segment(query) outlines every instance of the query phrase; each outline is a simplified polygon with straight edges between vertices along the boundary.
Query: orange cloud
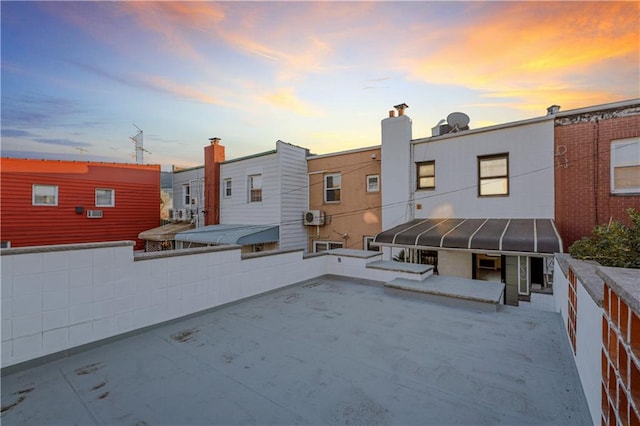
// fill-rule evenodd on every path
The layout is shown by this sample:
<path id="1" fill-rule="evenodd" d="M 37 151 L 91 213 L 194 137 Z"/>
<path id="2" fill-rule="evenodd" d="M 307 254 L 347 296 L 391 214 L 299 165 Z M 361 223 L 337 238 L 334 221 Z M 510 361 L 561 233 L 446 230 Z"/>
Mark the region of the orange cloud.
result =
<path id="1" fill-rule="evenodd" d="M 278 89 L 277 91 L 266 94 L 260 97 L 261 100 L 279 108 L 286 109 L 296 113 L 297 114 L 305 116 L 318 116 L 322 114 L 322 112 L 312 105 L 303 101 L 297 97 L 292 88 L 287 87 Z"/>
<path id="2" fill-rule="evenodd" d="M 475 23 L 464 22 L 457 28 L 449 27 L 434 31 L 428 36 L 429 44 L 424 44 L 424 37 L 418 37 L 399 61 L 402 69 L 414 79 L 431 83 L 459 85 L 481 91 L 489 90 L 487 97 L 526 99 L 527 106 L 538 108 L 537 102 L 564 102 L 578 103 L 594 100 L 598 103 L 620 98 L 620 94 L 594 90 L 584 76 L 596 68 L 602 68 L 604 73 L 617 74 L 624 72 L 635 75 L 635 92 L 629 93 L 629 98 L 636 96 L 640 45 L 638 17 L 640 6 L 637 2 L 620 3 L 598 2 L 506 2 L 490 3 L 491 12 L 483 18 L 477 15 L 485 4 L 473 4 Z M 427 55 L 415 54 L 424 50 L 426 46 L 434 46 Z"/>

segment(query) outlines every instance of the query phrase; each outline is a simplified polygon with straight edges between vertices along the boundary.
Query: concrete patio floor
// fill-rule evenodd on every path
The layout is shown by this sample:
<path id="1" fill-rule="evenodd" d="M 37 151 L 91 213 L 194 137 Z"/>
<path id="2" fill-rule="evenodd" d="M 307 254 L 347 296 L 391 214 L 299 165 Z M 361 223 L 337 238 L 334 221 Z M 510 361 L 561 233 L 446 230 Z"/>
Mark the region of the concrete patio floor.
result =
<path id="1" fill-rule="evenodd" d="M 432 424 L 583 425 L 592 423 L 559 315 L 503 306 L 496 312 L 481 312 L 459 307 L 444 306 L 403 295 L 386 294 L 382 286 L 358 283 L 344 278 L 325 277 L 174 322 L 67 357 L 2 376 L 2 424 L 55 425 L 234 425 L 293 424 L 417 425 Z"/>

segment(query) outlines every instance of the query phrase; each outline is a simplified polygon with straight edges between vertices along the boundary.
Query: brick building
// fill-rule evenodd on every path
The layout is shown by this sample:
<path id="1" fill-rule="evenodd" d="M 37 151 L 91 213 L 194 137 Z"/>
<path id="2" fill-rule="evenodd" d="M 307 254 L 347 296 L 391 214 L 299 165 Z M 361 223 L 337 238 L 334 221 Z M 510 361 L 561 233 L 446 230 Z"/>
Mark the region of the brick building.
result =
<path id="1" fill-rule="evenodd" d="M 565 251 L 577 240 L 585 236 L 589 236 L 594 226 L 616 220 L 629 225 L 627 209 L 631 208 L 640 209 L 640 99 L 596 106 L 557 113 L 554 121 L 555 177 L 555 222 L 562 237 Z"/>

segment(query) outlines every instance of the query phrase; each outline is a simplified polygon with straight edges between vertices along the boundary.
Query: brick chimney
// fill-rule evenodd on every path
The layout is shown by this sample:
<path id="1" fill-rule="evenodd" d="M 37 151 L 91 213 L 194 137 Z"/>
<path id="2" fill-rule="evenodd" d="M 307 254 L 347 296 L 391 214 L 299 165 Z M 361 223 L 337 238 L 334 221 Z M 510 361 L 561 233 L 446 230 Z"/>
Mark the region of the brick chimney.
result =
<path id="1" fill-rule="evenodd" d="M 205 196 L 205 225 L 219 224 L 220 216 L 220 163 L 225 161 L 225 147 L 220 144 L 221 139 L 217 137 L 209 138 L 210 144 L 204 148 L 205 178 L 204 176 Z"/>

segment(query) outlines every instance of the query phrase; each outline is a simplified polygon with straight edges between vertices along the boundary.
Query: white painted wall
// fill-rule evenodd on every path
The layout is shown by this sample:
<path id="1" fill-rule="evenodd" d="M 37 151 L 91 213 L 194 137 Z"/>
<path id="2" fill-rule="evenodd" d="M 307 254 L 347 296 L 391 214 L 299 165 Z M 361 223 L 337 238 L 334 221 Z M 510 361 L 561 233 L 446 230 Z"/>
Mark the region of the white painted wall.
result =
<path id="1" fill-rule="evenodd" d="M 280 249 L 299 248 L 307 248 L 307 236 L 302 219 L 303 213 L 307 205 L 306 149 L 280 141 L 276 142 L 276 151 L 222 163 L 220 167 L 221 203 L 220 224 L 279 225 L 280 229 L 279 244 Z M 249 175 L 262 174 L 262 202 L 249 202 Z M 227 199 L 224 195 L 224 180 L 232 179 L 232 195 Z"/>
<path id="2" fill-rule="evenodd" d="M 280 175 L 280 201 L 281 205 L 280 248 L 300 248 L 307 250 L 307 242 L 308 234 L 303 223 L 303 215 L 308 203 L 308 191 L 306 149 L 278 141 L 277 146 Z"/>
<path id="3" fill-rule="evenodd" d="M 224 197 L 224 188 L 221 189 L 221 199 L 220 224 L 261 224 L 280 225 L 280 192 L 279 165 L 277 153 L 273 152 L 262 155 L 221 163 L 220 168 L 220 177 L 222 186 L 225 179 L 232 178 L 232 195 L 229 199 Z M 249 202 L 249 175 L 262 174 L 262 202 Z"/>
<path id="4" fill-rule="evenodd" d="M 477 132 L 462 132 L 450 137 L 431 139 L 427 142 L 415 143 L 412 163 L 409 168 L 407 163 L 398 163 L 394 168 L 397 174 L 405 169 L 411 178 L 411 188 L 414 193 L 416 204 L 422 204 L 422 209 L 415 212 L 415 217 L 502 218 L 554 218 L 554 146 L 553 119 L 548 119 L 526 124 L 498 128 L 494 130 Z M 509 153 L 509 197 L 478 197 L 478 175 L 477 156 Z M 415 162 L 435 160 L 436 178 L 436 189 L 416 191 L 416 173 Z"/>
<path id="5" fill-rule="evenodd" d="M 387 118 L 381 121 L 382 133 L 381 156 L 381 177 L 382 183 L 381 187 L 382 209 L 382 229 L 385 230 L 408 221 L 412 219 L 412 207 L 410 201 L 412 190 L 410 170 L 410 156 L 411 152 L 410 143 L 412 136 L 412 120 L 406 115 Z"/>
<path id="6" fill-rule="evenodd" d="M 104 243 L 91 245 L 51 246 L 46 250 L 1 256 L 2 357 L 0 366 L 4 367 L 176 318 L 319 276 L 325 273 L 325 256 L 302 260 L 303 251 L 278 253 L 263 257 L 241 259 L 240 247 L 219 249 L 215 248 L 184 250 L 177 257 L 159 253 L 143 253 L 134 257 L 133 246 L 129 243 Z"/>
<path id="7" fill-rule="evenodd" d="M 594 425 L 600 424 L 601 408 L 601 373 L 602 325 L 603 309 L 597 305 L 591 296 L 585 289 L 583 285 L 578 278 L 576 291 L 577 297 L 576 350 L 574 358 Z M 568 319 L 568 288 L 569 282 L 556 259 L 554 266 L 554 300 L 557 311 L 561 313 L 564 328 L 567 333 L 567 343 L 569 342 L 567 329 Z"/>

